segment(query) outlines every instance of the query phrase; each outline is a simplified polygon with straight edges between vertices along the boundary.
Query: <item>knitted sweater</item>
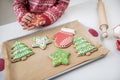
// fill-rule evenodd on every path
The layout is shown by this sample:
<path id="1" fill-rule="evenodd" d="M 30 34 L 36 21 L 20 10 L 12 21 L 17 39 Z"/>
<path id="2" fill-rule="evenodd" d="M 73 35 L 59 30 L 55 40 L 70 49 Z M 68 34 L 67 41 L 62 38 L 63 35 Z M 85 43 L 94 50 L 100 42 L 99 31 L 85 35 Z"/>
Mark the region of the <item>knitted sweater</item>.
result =
<path id="1" fill-rule="evenodd" d="M 70 0 L 15 0 L 13 3 L 14 11 L 16 15 L 19 22 L 21 22 L 22 17 L 28 12 L 36 14 L 40 14 L 46 21 L 45 25 L 48 25 L 53 23 L 59 19 L 64 12 L 68 5 Z"/>

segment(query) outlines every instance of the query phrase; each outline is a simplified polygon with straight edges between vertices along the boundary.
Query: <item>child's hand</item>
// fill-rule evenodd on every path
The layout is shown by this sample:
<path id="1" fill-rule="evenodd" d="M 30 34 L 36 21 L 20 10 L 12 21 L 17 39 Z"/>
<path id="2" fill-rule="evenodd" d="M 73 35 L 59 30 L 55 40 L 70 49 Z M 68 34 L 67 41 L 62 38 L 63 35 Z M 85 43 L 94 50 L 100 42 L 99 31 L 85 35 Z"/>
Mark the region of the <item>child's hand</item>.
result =
<path id="1" fill-rule="evenodd" d="M 28 24 L 29 28 L 28 26 L 27 30 L 30 30 L 40 27 L 45 24 L 45 19 L 43 18 L 39 15 L 35 15 L 35 16 L 31 23 Z"/>
<path id="2" fill-rule="evenodd" d="M 34 18 L 34 14 L 28 13 L 27 13 L 22 17 L 22 21 L 20 23 L 23 27 L 23 29 L 25 29 L 29 27 L 28 24 L 31 23 Z"/>
<path id="3" fill-rule="evenodd" d="M 45 20 L 45 19 L 41 17 L 40 21 L 39 22 L 39 26 L 40 26 L 44 25 L 46 21 Z"/>
<path id="4" fill-rule="evenodd" d="M 32 20 L 32 18 L 33 20 L 35 15 L 31 13 L 26 13 L 22 18 L 22 22 L 30 23 Z"/>

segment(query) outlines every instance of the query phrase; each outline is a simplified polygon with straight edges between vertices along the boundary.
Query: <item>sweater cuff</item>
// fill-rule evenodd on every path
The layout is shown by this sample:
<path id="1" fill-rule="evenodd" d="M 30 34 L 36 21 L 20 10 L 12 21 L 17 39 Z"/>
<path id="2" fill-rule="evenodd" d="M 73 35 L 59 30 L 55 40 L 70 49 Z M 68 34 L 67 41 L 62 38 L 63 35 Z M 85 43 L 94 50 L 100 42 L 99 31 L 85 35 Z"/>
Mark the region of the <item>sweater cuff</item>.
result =
<path id="1" fill-rule="evenodd" d="M 46 26 L 51 24 L 51 22 L 49 18 L 44 14 L 42 14 L 41 17 L 43 17 L 45 20 L 45 24 L 44 25 Z"/>
<path id="2" fill-rule="evenodd" d="M 18 17 L 18 22 L 22 22 L 22 17 L 20 17 L 19 19 Z"/>

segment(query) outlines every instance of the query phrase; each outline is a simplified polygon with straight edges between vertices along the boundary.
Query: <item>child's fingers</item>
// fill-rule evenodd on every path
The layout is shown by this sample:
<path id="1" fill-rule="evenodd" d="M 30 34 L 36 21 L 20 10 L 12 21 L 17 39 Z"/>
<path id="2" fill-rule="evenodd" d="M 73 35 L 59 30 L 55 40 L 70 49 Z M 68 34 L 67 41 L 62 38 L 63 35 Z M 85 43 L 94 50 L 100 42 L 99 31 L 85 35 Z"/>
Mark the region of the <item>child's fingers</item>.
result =
<path id="1" fill-rule="evenodd" d="M 34 19 L 34 14 L 28 13 L 27 16 L 33 19 Z"/>
<path id="2" fill-rule="evenodd" d="M 26 30 L 30 27 L 25 26 L 27 27 L 23 27 L 23 30 Z"/>
<path id="3" fill-rule="evenodd" d="M 33 20 L 31 19 L 30 21 L 30 18 L 26 17 L 22 19 L 22 23 L 23 21 L 24 23 L 28 24 Z M 29 19 L 29 20 L 28 21 L 28 19 Z"/>
<path id="4" fill-rule="evenodd" d="M 39 23 L 40 27 L 41 26 L 45 24 L 45 19 L 41 19 Z"/>
<path id="5" fill-rule="evenodd" d="M 28 28 L 23 28 L 23 30 L 26 30 Z"/>
<path id="6" fill-rule="evenodd" d="M 29 21 L 24 17 L 22 19 L 22 22 L 26 22 L 25 23 Z"/>
<path id="7" fill-rule="evenodd" d="M 43 20 L 39 22 L 39 25 L 44 25 L 45 24 L 45 20 Z"/>
<path id="8" fill-rule="evenodd" d="M 36 26 L 32 26 L 27 28 L 28 31 L 36 28 L 34 27 Z"/>
<path id="9" fill-rule="evenodd" d="M 23 22 L 20 22 L 21 26 L 23 27 L 27 27 L 27 24 Z"/>
<path id="10" fill-rule="evenodd" d="M 27 22 L 31 21 L 32 19 L 32 17 L 30 17 L 26 14 L 27 15 L 23 16 L 22 21 Z"/>
<path id="11" fill-rule="evenodd" d="M 25 19 L 28 20 L 24 23 L 28 24 L 32 22 L 32 18 L 31 20 Z"/>
<path id="12" fill-rule="evenodd" d="M 28 20 L 27 23 L 28 24 L 30 24 L 32 22 Z"/>
<path id="13" fill-rule="evenodd" d="M 20 23 L 23 28 L 23 30 L 25 30 L 29 27 L 26 23 L 22 22 Z"/>
<path id="14" fill-rule="evenodd" d="M 25 26 L 27 27 L 23 27 L 23 30 L 27 30 L 32 26 Z"/>
<path id="15" fill-rule="evenodd" d="M 28 16 L 26 16 L 25 19 L 29 21 L 33 21 L 31 20 L 34 19 Z"/>

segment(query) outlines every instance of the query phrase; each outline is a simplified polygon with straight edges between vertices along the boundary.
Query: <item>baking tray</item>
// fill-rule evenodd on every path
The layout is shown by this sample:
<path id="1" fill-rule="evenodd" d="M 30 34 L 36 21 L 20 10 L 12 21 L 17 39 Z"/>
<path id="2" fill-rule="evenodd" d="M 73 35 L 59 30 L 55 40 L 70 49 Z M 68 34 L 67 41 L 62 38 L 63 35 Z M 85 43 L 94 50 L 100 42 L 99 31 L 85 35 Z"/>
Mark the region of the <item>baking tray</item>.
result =
<path id="1" fill-rule="evenodd" d="M 76 69 L 84 66 L 98 60 L 105 57 L 107 55 L 101 55 L 101 56 L 95 59 L 90 60 L 82 63 L 73 67 L 62 72 L 50 77 L 45 79 L 46 80 L 51 80 L 63 75 L 64 74 L 72 71 Z"/>
<path id="2" fill-rule="evenodd" d="M 3 43 L 2 49 L 3 55 L 4 53 L 5 65 L 5 80 L 46 80 L 51 79 L 62 74 L 77 68 L 83 65 L 91 62 L 96 61 L 96 60 L 101 58 L 108 54 L 109 50 L 100 43 L 96 38 L 89 34 L 89 32 L 87 30 L 80 22 L 76 21 L 72 21 L 72 22 L 67 23 L 56 27 L 48 30 L 43 31 L 39 31 L 35 33 L 20 37 L 15 39 L 9 40 Z M 47 56 L 50 54 L 55 52 L 57 48 L 56 47 L 54 44 L 54 40 L 52 40 L 52 44 L 48 45 L 46 49 L 44 50 L 39 49 L 41 48 L 33 48 L 31 47 L 32 43 L 34 43 L 33 41 L 33 37 L 36 36 L 41 36 L 46 35 L 51 39 L 53 35 L 59 31 L 62 27 L 66 27 L 70 28 L 75 29 L 76 33 L 75 36 L 79 36 L 82 37 L 87 40 L 98 48 L 98 50 L 91 55 L 90 56 L 86 56 L 78 57 L 76 53 L 75 54 L 75 50 L 72 45 L 69 47 L 62 50 L 72 53 L 71 54 L 69 57 L 69 62 L 70 64 L 66 66 L 67 65 L 62 65 L 55 67 L 52 66 L 52 60 Z M 30 57 L 25 61 L 21 61 L 16 63 L 11 63 L 10 58 L 11 49 L 12 45 L 17 41 L 19 41 L 25 43 L 28 47 L 32 48 L 33 52 L 36 53 Z"/>

